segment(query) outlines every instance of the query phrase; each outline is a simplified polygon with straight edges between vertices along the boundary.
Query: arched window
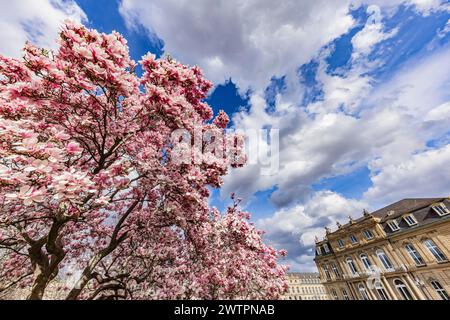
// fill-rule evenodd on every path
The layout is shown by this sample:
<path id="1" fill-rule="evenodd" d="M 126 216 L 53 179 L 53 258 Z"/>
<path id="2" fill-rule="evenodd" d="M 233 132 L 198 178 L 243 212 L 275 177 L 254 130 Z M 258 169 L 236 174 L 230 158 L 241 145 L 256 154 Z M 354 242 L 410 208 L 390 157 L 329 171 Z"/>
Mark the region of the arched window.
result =
<path id="1" fill-rule="evenodd" d="M 424 261 L 420 254 L 416 250 L 414 246 L 410 243 L 407 243 L 405 247 L 407 251 L 415 263 L 416 265 L 421 266 L 419 265 L 424 265 Z"/>
<path id="2" fill-rule="evenodd" d="M 362 254 L 361 253 L 360 258 L 364 266 L 367 271 L 371 271 L 372 269 L 372 265 L 367 255 L 366 254 Z"/>
<path id="3" fill-rule="evenodd" d="M 392 264 L 387 256 L 383 250 L 380 249 L 376 251 L 376 254 L 386 270 L 392 270 L 393 268 Z"/>
<path id="4" fill-rule="evenodd" d="M 347 257 L 346 260 L 348 266 L 350 271 L 351 271 L 352 274 L 357 275 L 358 273 L 358 271 L 355 264 L 354 263 L 353 259 L 351 257 Z"/>
<path id="5" fill-rule="evenodd" d="M 432 286 L 438 294 L 442 299 L 443 300 L 450 300 L 449 297 L 448 293 L 446 291 L 441 285 L 438 281 L 432 281 L 431 284 Z"/>
<path id="6" fill-rule="evenodd" d="M 368 295 L 365 287 L 364 284 L 360 283 L 358 286 L 358 289 L 362 300 L 370 300 L 369 296 Z"/>
<path id="7" fill-rule="evenodd" d="M 386 291 L 385 290 L 381 282 L 377 281 L 375 284 L 375 288 L 377 292 L 380 299 L 381 300 L 389 300 L 389 298 Z"/>
<path id="8" fill-rule="evenodd" d="M 394 281 L 395 286 L 397 290 L 401 295 L 404 300 L 413 300 L 413 298 L 407 287 L 404 283 L 404 282 L 398 279 Z"/>
<path id="9" fill-rule="evenodd" d="M 423 241 L 424 244 L 430 252 L 431 252 L 438 262 L 442 262 L 447 260 L 447 258 L 437 245 L 430 239 Z"/>

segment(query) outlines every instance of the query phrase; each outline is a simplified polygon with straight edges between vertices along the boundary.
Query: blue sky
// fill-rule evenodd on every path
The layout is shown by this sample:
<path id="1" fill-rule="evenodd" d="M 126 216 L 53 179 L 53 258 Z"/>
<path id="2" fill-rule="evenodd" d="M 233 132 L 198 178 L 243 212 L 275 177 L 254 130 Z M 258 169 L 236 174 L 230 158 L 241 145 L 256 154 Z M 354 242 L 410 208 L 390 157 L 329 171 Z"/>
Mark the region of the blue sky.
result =
<path id="1" fill-rule="evenodd" d="M 52 47 L 60 22 L 68 16 L 102 32 L 120 31 L 128 41 L 132 57 L 136 60 L 149 51 L 160 57 L 167 53 L 183 63 L 200 66 L 215 86 L 207 100 L 216 112 L 222 108 L 233 118 L 230 127 L 237 129 L 275 128 L 280 132 L 280 169 L 271 176 L 264 176 L 259 165 L 255 163 L 229 173 L 221 190 L 212 190 L 211 204 L 224 209 L 230 192 L 235 192 L 243 198 L 245 208 L 251 212 L 257 225 L 267 231 L 266 240 L 277 247 L 289 249 L 287 261 L 294 270 L 314 271 L 313 254 L 314 235 L 322 236 L 325 225 L 333 227 L 337 221 L 345 222 L 348 215 L 359 216 L 364 208 L 372 210 L 406 197 L 450 196 L 450 43 L 450 1 L 432 0 L 380 0 L 302 1 L 286 0 L 277 2 L 261 0 L 230 1 L 213 4 L 205 0 L 180 1 L 170 0 L 45 0 L 33 1 L 23 0 L 0 5 L 2 54 L 19 56 L 22 43 L 28 39 L 46 47 Z"/>

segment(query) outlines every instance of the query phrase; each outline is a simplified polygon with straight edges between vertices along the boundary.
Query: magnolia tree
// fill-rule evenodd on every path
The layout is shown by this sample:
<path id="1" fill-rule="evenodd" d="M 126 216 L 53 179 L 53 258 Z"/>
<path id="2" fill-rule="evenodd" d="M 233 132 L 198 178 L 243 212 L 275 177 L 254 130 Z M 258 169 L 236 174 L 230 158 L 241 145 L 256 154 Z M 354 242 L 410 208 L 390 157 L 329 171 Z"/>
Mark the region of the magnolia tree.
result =
<path id="1" fill-rule="evenodd" d="M 103 34 L 68 21 L 61 28 L 58 51 L 52 52 L 26 43 L 22 60 L 0 57 L 0 291 L 26 287 L 29 299 L 42 299 L 51 284 L 57 283 L 60 297 L 68 299 L 223 299 L 242 298 L 257 299 L 276 298 L 286 290 L 285 267 L 277 265 L 277 259 L 285 253 L 266 246 L 261 239 L 262 233 L 250 223 L 248 213 L 240 211 L 236 197 L 227 212 L 221 213 L 208 205 L 209 187 L 219 188 L 229 166 L 243 166 L 242 137 L 224 132 L 229 119 L 222 111 L 212 122 L 213 112 L 203 100 L 211 86 L 197 67 L 190 68 L 169 58 L 159 59 L 147 54 L 140 62 L 142 77 L 136 74 L 137 63 L 130 59 L 126 42 L 119 33 Z M 194 148 L 187 148 L 195 139 Z"/>

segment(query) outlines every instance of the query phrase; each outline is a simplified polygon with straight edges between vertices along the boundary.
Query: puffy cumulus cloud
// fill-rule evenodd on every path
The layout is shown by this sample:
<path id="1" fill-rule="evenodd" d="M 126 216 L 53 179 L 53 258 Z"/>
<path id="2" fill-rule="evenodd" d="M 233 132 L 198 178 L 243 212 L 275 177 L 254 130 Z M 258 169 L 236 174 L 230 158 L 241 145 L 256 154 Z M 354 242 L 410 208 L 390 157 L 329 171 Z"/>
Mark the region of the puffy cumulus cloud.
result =
<path id="1" fill-rule="evenodd" d="M 438 139 L 447 134 L 450 126 L 450 118 L 447 112 L 450 99 L 450 93 L 447 89 L 450 85 L 450 75 L 443 66 L 450 65 L 450 49 L 446 48 L 421 58 L 415 59 L 409 62 L 393 76 L 390 80 L 379 86 L 371 92 L 366 101 L 369 107 L 363 113 L 361 117 L 379 119 L 370 123 L 375 131 L 386 122 L 392 124 L 392 130 L 388 135 L 391 139 L 395 139 L 396 143 L 390 146 L 385 146 L 383 136 L 375 141 L 379 146 L 380 152 L 374 156 L 370 164 L 371 169 L 375 172 L 382 169 L 386 166 L 399 164 L 409 159 L 413 155 L 419 152 L 427 151 L 426 145 L 428 141 Z M 410 131 L 408 135 L 406 130 Z"/>
<path id="2" fill-rule="evenodd" d="M 448 47 L 443 49 L 437 50 L 433 53 L 429 52 L 425 55 L 408 62 L 388 81 L 378 87 L 370 96 L 368 104 L 382 106 L 389 105 L 403 111 L 404 113 L 417 114 L 422 115 L 446 100 L 450 100 L 450 91 L 445 89 L 450 85 L 450 75 L 448 71 L 444 66 L 450 65 L 450 50 Z"/>
<path id="3" fill-rule="evenodd" d="M 272 194 L 271 199 L 279 208 L 303 199 L 310 191 L 310 185 L 322 178 L 339 174 L 343 174 L 362 164 L 359 160 L 364 159 L 370 149 L 370 145 L 366 144 L 364 132 L 358 132 L 359 128 L 358 118 L 340 113 L 329 113 L 310 117 L 302 109 L 294 108 L 277 113 L 273 113 L 268 117 L 267 111 L 261 110 L 264 106 L 260 103 L 259 108 L 253 105 L 249 112 L 236 114 L 233 120 L 236 127 L 244 130 L 265 127 L 278 128 L 280 137 L 279 150 L 279 168 L 271 175 L 263 175 L 261 164 L 250 164 L 232 171 L 225 178 L 225 183 L 221 191 L 223 196 L 234 190 L 245 199 L 260 190 L 264 190 L 276 186 L 277 190 Z M 267 148 L 267 142 L 260 140 L 258 146 Z M 261 100 L 253 97 L 252 101 Z"/>
<path id="4" fill-rule="evenodd" d="M 401 163 L 386 166 L 372 178 L 374 184 L 364 195 L 365 199 L 375 205 L 381 201 L 384 203 L 393 202 L 406 197 L 437 197 L 450 195 L 450 144 L 438 149 L 430 150 L 413 155 L 411 158 Z"/>
<path id="5" fill-rule="evenodd" d="M 278 210 L 274 215 L 259 222 L 262 228 L 268 231 L 267 238 L 274 246 L 289 250 L 288 263 L 296 270 L 307 268 L 314 270 L 313 255 L 313 237 L 323 235 L 323 227 L 333 225 L 334 221 L 345 221 L 347 215 L 359 216 L 363 207 L 374 210 L 403 198 L 446 196 L 450 194 L 450 148 L 448 132 L 450 127 L 449 98 L 448 87 L 450 76 L 442 67 L 449 64 L 450 48 L 409 62 L 389 81 L 371 89 L 363 95 L 364 107 L 357 116 L 347 115 L 340 112 L 323 112 L 312 117 L 296 107 L 288 112 L 272 115 L 272 123 L 276 123 L 284 133 L 281 144 L 281 170 L 270 181 L 279 188 L 273 196 L 288 197 L 293 202 L 300 200 L 297 205 Z M 332 176 L 350 170 L 359 163 L 367 163 L 371 172 L 372 186 L 364 194 L 360 201 L 348 199 L 328 191 L 317 192 L 309 199 L 311 181 L 317 181 L 324 176 Z M 251 109 L 247 116 L 241 113 L 236 119 L 247 125 L 252 124 L 252 115 L 262 121 L 267 118 L 261 111 L 253 113 Z M 441 139 L 440 146 L 431 148 L 426 145 L 432 139 Z M 255 172 L 253 168 L 252 187 L 257 185 Z M 270 185 L 265 176 L 264 185 Z"/>
<path id="6" fill-rule="evenodd" d="M 21 1 L 0 1 L 0 41 L 2 45 L 0 49 L 0 53 L 7 56 L 19 57 L 24 44 L 28 40 L 42 47 L 51 48 L 55 47 L 55 40 L 62 21 L 68 18 L 78 21 L 86 20 L 86 16 L 82 9 L 72 0 L 23 0 Z"/>
<path id="7" fill-rule="evenodd" d="M 450 48 L 439 51 L 424 58 L 411 61 L 390 80 L 372 92 L 368 102 L 373 108 L 367 111 L 367 116 L 373 114 L 373 119 L 380 118 L 372 124 L 374 130 L 378 130 L 378 123 L 392 122 L 391 132 L 387 133 L 390 138 L 396 140 L 394 144 L 386 145 L 382 139 L 377 140 L 380 151 L 369 162 L 369 168 L 372 173 L 373 186 L 364 193 L 364 199 L 369 202 L 375 207 L 382 206 L 399 199 L 411 197 L 435 197 L 446 196 L 450 194 L 449 156 L 450 150 L 449 130 L 450 126 L 450 93 L 447 89 L 450 85 L 450 74 L 442 67 L 450 64 Z M 433 148 L 426 146 L 431 142 Z M 398 131 L 400 127 L 404 127 L 402 131 Z"/>
<path id="8" fill-rule="evenodd" d="M 216 82 L 221 82 L 231 77 L 244 90 L 250 86 L 255 89 L 263 89 L 273 76 L 283 76 L 291 73 L 314 54 L 325 44 L 347 31 L 354 23 L 348 11 L 348 1 L 301 1 L 291 0 L 280 2 L 268 0 L 239 0 L 222 1 L 214 5 L 206 0 L 163 0 L 147 1 L 123 0 L 121 4 L 121 12 L 130 26 L 141 24 L 164 40 L 165 50 L 178 59 L 186 63 L 198 64 L 205 70 L 207 77 Z"/>
<path id="9" fill-rule="evenodd" d="M 341 175 L 367 164 L 374 175 L 386 166 L 400 164 L 409 159 L 415 154 L 427 151 L 427 142 L 436 139 L 445 141 L 450 123 L 447 111 L 450 98 L 448 90 L 450 75 L 443 66 L 450 64 L 450 48 L 409 62 L 389 81 L 378 85 L 365 74 L 369 69 L 368 65 L 360 59 L 354 60 L 352 66 L 347 73 L 330 75 L 325 72 L 326 68 L 323 56 L 316 79 L 323 85 L 323 98 L 303 108 L 278 101 L 274 110 L 267 109 L 264 99 L 255 93 L 250 101 L 252 106 L 249 111 L 235 114 L 233 121 L 236 127 L 242 129 L 268 127 L 280 129 L 279 170 L 271 176 L 261 176 L 261 166 L 255 164 L 246 166 L 230 173 L 225 179 L 223 196 L 236 189 L 246 199 L 258 191 L 270 189 L 275 186 L 277 190 L 270 196 L 275 205 L 282 207 L 304 199 L 311 191 L 311 185 L 323 178 Z M 386 204 L 388 200 L 381 199 L 378 203 Z"/>
<path id="10" fill-rule="evenodd" d="M 361 106 L 362 101 L 372 89 L 372 78 L 364 73 L 368 69 L 358 66 L 342 74 L 328 74 L 326 71 L 326 65 L 322 62 L 316 78 L 322 85 L 322 90 L 324 95 L 324 99 L 315 102 L 308 105 L 307 108 L 309 113 L 323 113 L 336 112 L 342 109 L 347 113 L 353 114 L 358 112 Z"/>
<path id="11" fill-rule="evenodd" d="M 418 12 L 425 14 L 435 10 L 445 10 L 445 1 L 435 0 L 353 0 L 331 1 L 324 0 L 310 1 L 287 0 L 280 2 L 268 0 L 230 0 L 212 4 L 207 0 L 155 0 L 151 1 L 129 0 L 121 0 L 120 11 L 129 27 L 145 26 L 151 39 L 162 38 L 165 44 L 165 51 L 184 63 L 197 64 L 205 70 L 206 76 L 215 82 L 220 83 L 231 77 L 244 93 L 249 86 L 258 91 L 266 87 L 273 76 L 278 77 L 286 76 L 289 83 L 296 85 L 295 70 L 302 64 L 308 61 L 322 46 L 348 31 L 356 23 L 348 11 L 362 5 L 370 5 L 374 23 L 367 26 L 354 41 L 354 45 L 362 52 L 366 52 L 377 42 L 392 36 L 395 31 L 384 33 L 376 12 L 377 5 L 382 7 L 387 11 L 394 11 L 402 4 L 415 7 Z"/>
<path id="12" fill-rule="evenodd" d="M 290 208 L 285 208 L 278 211 L 271 217 L 257 221 L 257 226 L 268 232 L 265 235 L 265 240 L 272 245 L 278 248 L 284 248 L 289 252 L 285 262 L 290 266 L 292 270 L 311 271 L 315 270 L 313 259 L 314 253 L 315 236 L 324 236 L 324 227 L 330 227 L 334 228 L 337 221 L 344 222 L 348 220 L 348 215 L 360 215 L 363 209 L 367 206 L 364 202 L 355 200 L 347 199 L 336 193 L 329 191 L 318 191 L 303 204 L 299 204 Z"/>

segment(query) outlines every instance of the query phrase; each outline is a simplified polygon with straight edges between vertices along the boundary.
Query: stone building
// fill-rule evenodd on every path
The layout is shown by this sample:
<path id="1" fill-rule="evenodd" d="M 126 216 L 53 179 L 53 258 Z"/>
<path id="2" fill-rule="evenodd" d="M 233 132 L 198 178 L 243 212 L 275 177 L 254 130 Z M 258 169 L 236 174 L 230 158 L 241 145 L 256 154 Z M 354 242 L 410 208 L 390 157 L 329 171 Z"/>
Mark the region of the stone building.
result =
<path id="1" fill-rule="evenodd" d="M 449 300 L 450 284 L 450 198 L 428 198 L 426 199 L 404 199 L 371 213 L 364 209 L 362 218 L 354 219 L 350 217 L 346 224 L 337 223 L 337 230 L 333 231 L 327 228 L 325 238 L 321 240 L 316 238 L 316 254 L 315 261 L 319 271 L 321 280 L 332 299 L 341 300 L 429 300 Z"/>
<path id="2" fill-rule="evenodd" d="M 326 292 L 325 288 L 321 283 L 318 273 L 288 273 L 287 277 L 289 285 L 289 288 L 287 293 L 283 295 L 283 300 L 328 300 L 328 296 Z"/>

